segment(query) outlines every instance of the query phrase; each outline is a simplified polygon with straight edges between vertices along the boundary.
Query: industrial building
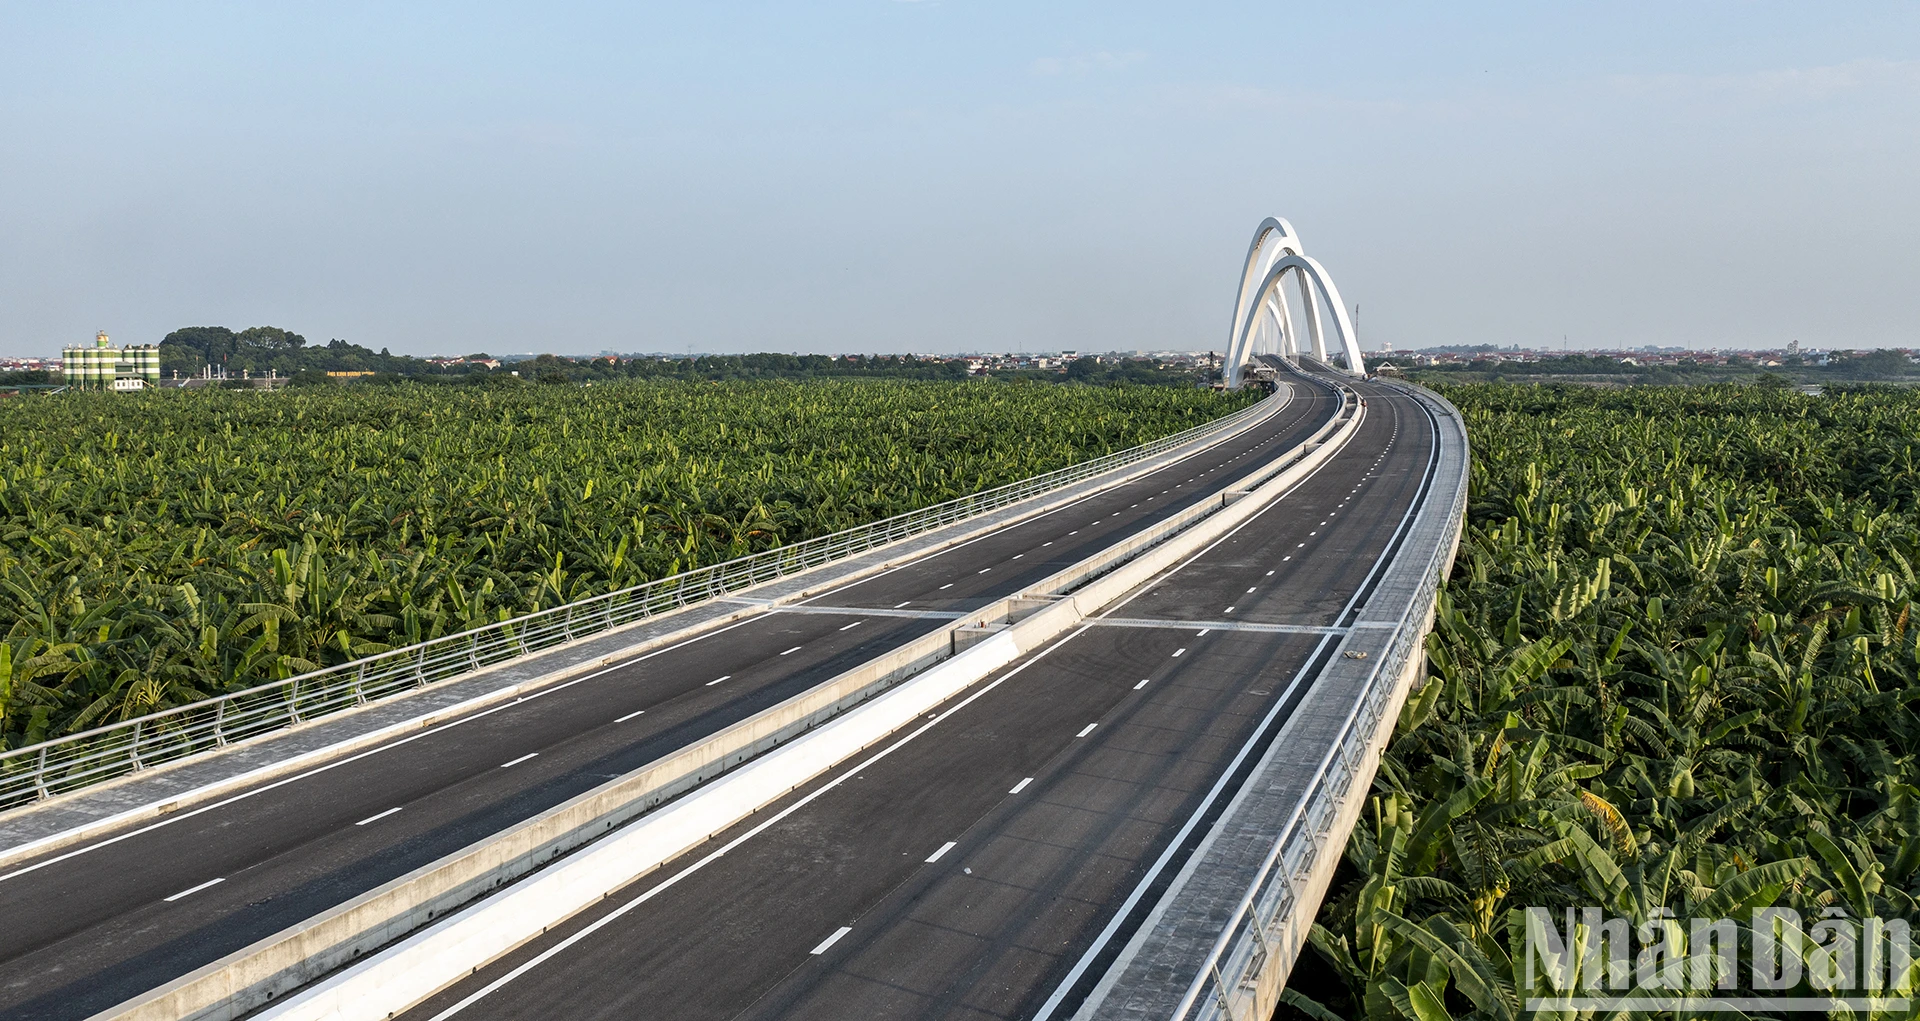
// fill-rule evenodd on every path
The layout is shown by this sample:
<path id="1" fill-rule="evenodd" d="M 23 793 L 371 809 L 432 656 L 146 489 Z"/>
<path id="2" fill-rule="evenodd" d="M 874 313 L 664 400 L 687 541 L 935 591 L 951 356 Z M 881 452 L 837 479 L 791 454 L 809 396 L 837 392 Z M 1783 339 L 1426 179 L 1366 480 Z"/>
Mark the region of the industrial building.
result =
<path id="1" fill-rule="evenodd" d="M 118 348 L 112 346 L 108 335 L 104 331 L 98 333 L 92 348 L 78 345 L 62 349 L 62 362 L 66 383 L 77 388 L 121 391 L 138 391 L 158 384 L 160 377 L 160 352 L 157 345 L 142 345 Z"/>

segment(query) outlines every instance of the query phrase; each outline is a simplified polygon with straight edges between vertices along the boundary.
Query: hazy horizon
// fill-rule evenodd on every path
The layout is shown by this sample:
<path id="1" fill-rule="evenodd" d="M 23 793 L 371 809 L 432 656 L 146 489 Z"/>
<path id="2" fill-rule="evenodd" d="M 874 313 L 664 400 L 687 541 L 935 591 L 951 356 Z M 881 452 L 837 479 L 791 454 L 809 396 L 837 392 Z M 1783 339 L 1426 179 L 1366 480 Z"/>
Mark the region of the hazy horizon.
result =
<path id="1" fill-rule="evenodd" d="M 179 326 L 273 326 L 407 354 L 540 351 L 873 352 L 1221 349 L 1245 245 L 1262 216 L 1286 216 L 1360 313 L 1366 349 L 1452 345 L 1739 348 L 1920 346 L 1920 200 L 1911 181 L 1920 156 L 1920 5 L 1740 3 L 1361 8 L 1054 6 L 870 1 L 822 6 L 422 5 L 395 12 L 371 5 L 11 5 L 1 18 L 0 356 L 51 355 L 104 329 L 121 343 L 150 343 Z"/>

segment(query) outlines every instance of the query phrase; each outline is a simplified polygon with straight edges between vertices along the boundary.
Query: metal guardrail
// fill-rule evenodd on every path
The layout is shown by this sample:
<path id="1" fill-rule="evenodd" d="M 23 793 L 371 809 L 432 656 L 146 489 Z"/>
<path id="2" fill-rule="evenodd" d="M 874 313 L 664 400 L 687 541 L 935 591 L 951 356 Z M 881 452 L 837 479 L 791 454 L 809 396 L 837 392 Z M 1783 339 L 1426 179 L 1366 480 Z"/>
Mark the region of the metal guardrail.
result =
<path id="1" fill-rule="evenodd" d="M 1285 942 L 1283 930 L 1302 901 L 1319 855 L 1342 852 L 1330 843 L 1330 830 L 1357 780 L 1406 664 L 1425 637 L 1425 619 L 1435 603 L 1448 550 L 1443 546 L 1434 551 L 1421 583 L 1399 621 L 1386 653 L 1379 658 L 1331 748 L 1321 761 L 1303 799 L 1295 809 L 1205 961 L 1171 1021 L 1188 1021 L 1202 1005 L 1214 1007 L 1216 1014 L 1237 1021 L 1243 1012 L 1238 1003 L 1251 998 L 1274 951 Z M 1462 484 L 1448 515 L 1456 523 L 1464 519 L 1469 488 Z M 1451 405 L 1430 391 L 1409 385 L 1411 389 L 1451 410 Z"/>
<path id="2" fill-rule="evenodd" d="M 555 647 L 832 562 L 1062 488 L 1228 430 L 1269 411 L 1276 395 L 1226 417 L 1156 440 L 1038 476 L 860 526 L 560 606 L 213 698 L 0 753 L 0 810 L 23 805 L 377 701 L 533 653 Z"/>

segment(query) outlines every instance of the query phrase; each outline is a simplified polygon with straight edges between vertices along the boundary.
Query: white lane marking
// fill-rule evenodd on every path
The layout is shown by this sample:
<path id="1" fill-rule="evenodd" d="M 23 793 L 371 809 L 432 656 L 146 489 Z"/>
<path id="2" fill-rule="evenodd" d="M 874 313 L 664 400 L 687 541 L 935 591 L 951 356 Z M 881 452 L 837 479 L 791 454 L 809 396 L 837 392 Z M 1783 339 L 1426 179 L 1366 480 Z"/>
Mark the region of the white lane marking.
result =
<path id="1" fill-rule="evenodd" d="M 1073 530 L 1068 533 L 1068 535 L 1073 535 L 1077 534 L 1078 530 Z"/>
<path id="2" fill-rule="evenodd" d="M 1009 790 L 1008 794 L 1015 794 L 1019 793 L 1023 790 L 1033 781 L 1034 777 L 1026 777 Z"/>
<path id="3" fill-rule="evenodd" d="M 851 931 L 850 927 L 842 926 L 810 951 L 810 955 L 820 955 L 824 953 L 839 940 Z"/>
<path id="4" fill-rule="evenodd" d="M 1250 587 L 1246 590 L 1248 594 L 1250 594 L 1256 591 L 1257 586 L 1255 587 Z"/>
<path id="5" fill-rule="evenodd" d="M 1052 541 L 1047 541 L 1042 544 L 1043 547 L 1052 545 Z"/>
<path id="6" fill-rule="evenodd" d="M 941 591 L 952 587 L 954 583 L 948 583 L 939 587 Z"/>
<path id="7" fill-rule="evenodd" d="M 164 902 L 174 902 L 223 882 L 225 877 L 210 880 L 164 898 Z"/>
<path id="8" fill-rule="evenodd" d="M 978 574 L 988 573 L 993 569 L 990 567 L 988 568 L 984 568 L 976 572 Z"/>
<path id="9" fill-rule="evenodd" d="M 722 676 L 706 683 L 704 686 L 713 686 L 731 678 L 731 675 L 722 675 Z"/>
<path id="10" fill-rule="evenodd" d="M 1228 606 L 1224 612 L 1226 613 L 1230 613 L 1234 612 L 1235 608 L 1234 606 Z"/>
<path id="11" fill-rule="evenodd" d="M 1187 650 L 1187 649 L 1183 647 L 1176 650 L 1171 656 L 1175 658 L 1182 656 Z"/>
<path id="12" fill-rule="evenodd" d="M 1133 686 L 1133 690 L 1139 690 L 1150 684 L 1150 679 L 1143 679 Z"/>
<path id="13" fill-rule="evenodd" d="M 960 711 L 1093 627 L 1085 624 L 1017 667 L 987 684 L 941 714 L 833 779 L 658 885 L 651 888 L 436 1015 L 429 1021 L 444 1021 L 553 958 L 707 866 L 811 803 L 936 726 L 939 720 Z"/>
<path id="14" fill-rule="evenodd" d="M 553 685 L 509 702 L 504 702 L 416 732 L 381 745 L 260 786 L 98 841 L 0 875 L 1 883 L 133 838 L 252 798 L 276 789 L 447 731 L 517 706 L 523 702 L 552 694 L 682 648 L 763 619 L 757 616 L 722 627 L 583 676 Z"/>
<path id="15" fill-rule="evenodd" d="M 1016 560 L 1021 558 L 1026 554 L 1022 553 L 1024 554 L 1019 554 L 1015 555 L 1012 559 Z"/>
<path id="16" fill-rule="evenodd" d="M 935 863 L 949 851 L 956 846 L 956 842 L 949 840 L 924 860 L 925 863 Z"/>
<path id="17" fill-rule="evenodd" d="M 401 807 L 394 807 L 361 820 L 355 823 L 356 826 L 364 826 L 402 811 Z"/>
<path id="18" fill-rule="evenodd" d="M 1266 574 L 1268 577 L 1272 576 L 1277 572 L 1274 570 L 1269 570 Z"/>
<path id="19" fill-rule="evenodd" d="M 1097 723 L 1088 725 L 1076 734 L 1076 738 L 1082 738 L 1088 735 L 1097 727 Z"/>
<path id="20" fill-rule="evenodd" d="M 895 605 L 893 608 L 900 608 L 904 607 L 909 604 L 912 600 L 908 600 Z"/>
<path id="21" fill-rule="evenodd" d="M 1306 544 L 1303 542 L 1298 544 L 1297 548 L 1303 548 Z"/>
<path id="22" fill-rule="evenodd" d="M 848 630 L 861 625 L 865 621 L 856 621 L 837 629 L 840 631 Z"/>
<path id="23" fill-rule="evenodd" d="M 1310 537 L 1317 535 L 1317 530 L 1315 531 L 1310 531 L 1309 534 Z"/>
<path id="24" fill-rule="evenodd" d="M 540 754 L 535 752 L 520 757 L 502 764 L 499 768 L 509 768 L 516 765 L 530 760 Z"/>
<path id="25" fill-rule="evenodd" d="M 1210 632 L 1211 628 L 1205 628 L 1197 633 L 1196 637 L 1204 636 Z"/>
<path id="26" fill-rule="evenodd" d="M 1291 557 L 1290 554 L 1282 557 L 1283 562 L 1290 561 Z"/>
<path id="27" fill-rule="evenodd" d="M 614 722 L 618 723 L 622 722 L 626 722 L 639 716 L 644 714 L 645 710 L 642 710 L 617 718 Z"/>
<path id="28" fill-rule="evenodd" d="M 779 654 L 780 656 L 784 656 L 800 650 L 803 646 L 795 646 Z"/>

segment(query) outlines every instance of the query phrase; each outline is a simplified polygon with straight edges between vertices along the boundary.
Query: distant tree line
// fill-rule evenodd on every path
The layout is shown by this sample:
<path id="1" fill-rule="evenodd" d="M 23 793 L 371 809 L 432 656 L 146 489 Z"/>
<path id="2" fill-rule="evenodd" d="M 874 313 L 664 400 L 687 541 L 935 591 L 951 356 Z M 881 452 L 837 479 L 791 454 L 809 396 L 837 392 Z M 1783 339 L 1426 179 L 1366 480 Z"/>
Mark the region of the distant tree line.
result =
<path id="1" fill-rule="evenodd" d="M 406 380 L 508 386 L 530 383 L 580 384 L 613 379 L 732 380 L 866 377 L 919 380 L 960 380 L 971 374 L 965 361 L 909 355 L 832 355 L 767 353 L 724 355 L 567 358 L 551 354 L 490 366 L 494 359 L 484 352 L 467 355 L 461 361 L 442 363 L 370 349 L 341 340 L 310 345 L 302 335 L 278 327 L 264 326 L 235 331 L 222 326 L 178 328 L 161 341 L 162 372 L 195 375 L 209 365 L 225 369 L 228 374 L 277 372 L 297 385 L 326 384 L 330 372 L 374 373 L 365 381 L 379 385 Z M 1166 365 L 1145 358 L 1106 363 L 1084 356 L 1062 370 L 993 370 L 991 377 L 1105 385 L 1198 385 L 1210 380 L 1206 371 Z"/>
<path id="2" fill-rule="evenodd" d="M 251 374 L 273 371 L 289 377 L 305 371 L 324 377 L 325 372 L 356 371 L 417 375 L 448 371 L 423 359 L 392 355 L 385 348 L 377 352 L 336 338 L 323 345 L 309 345 L 304 336 L 278 327 L 260 326 L 237 331 L 217 326 L 184 327 L 170 333 L 160 341 L 162 373 L 197 374 L 210 365 L 236 374 L 243 370 Z"/>

